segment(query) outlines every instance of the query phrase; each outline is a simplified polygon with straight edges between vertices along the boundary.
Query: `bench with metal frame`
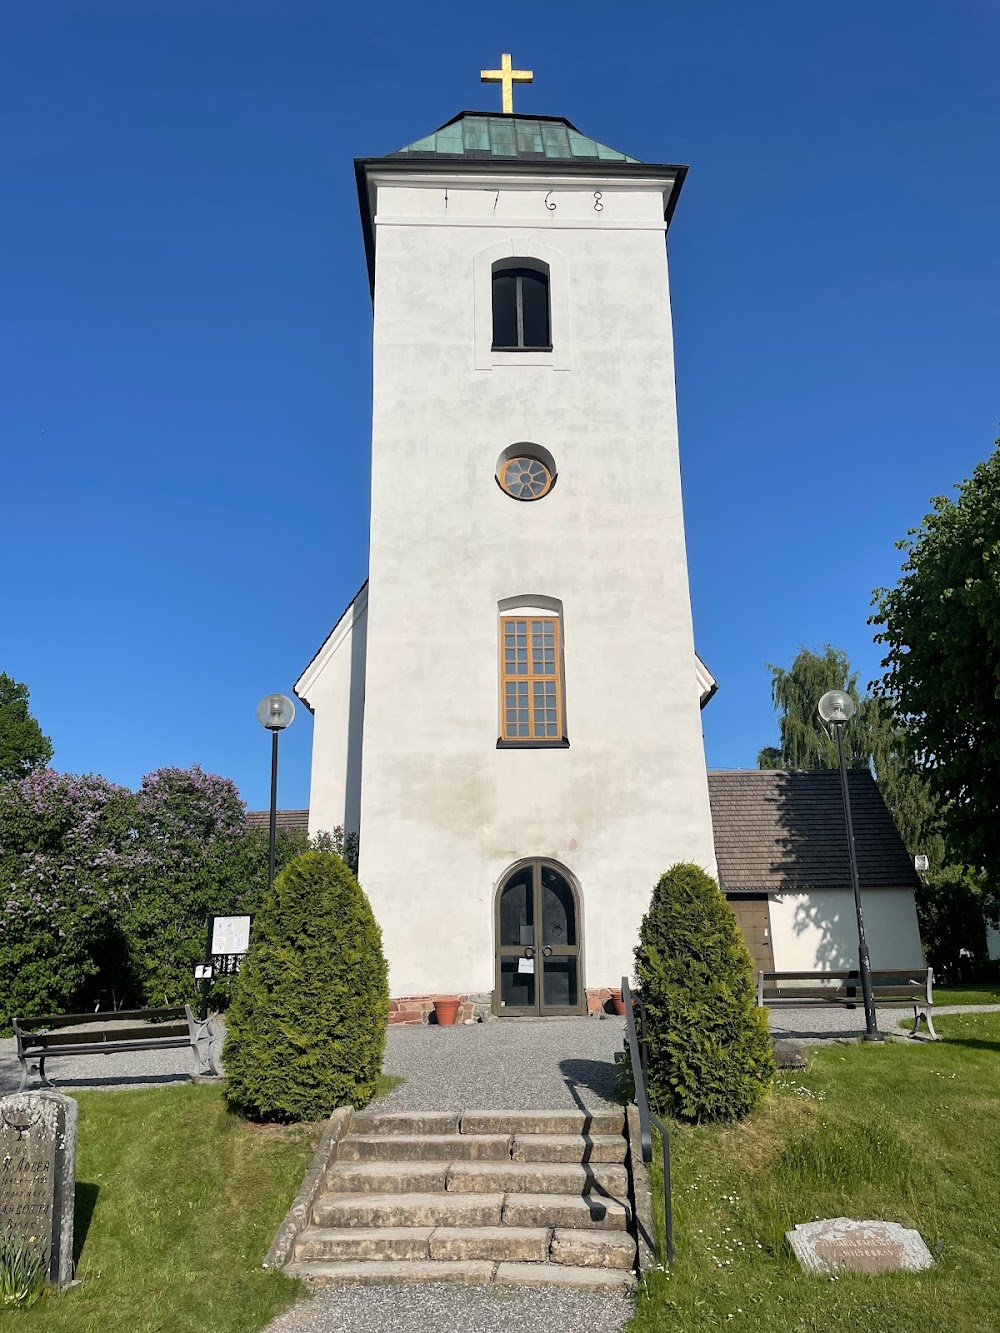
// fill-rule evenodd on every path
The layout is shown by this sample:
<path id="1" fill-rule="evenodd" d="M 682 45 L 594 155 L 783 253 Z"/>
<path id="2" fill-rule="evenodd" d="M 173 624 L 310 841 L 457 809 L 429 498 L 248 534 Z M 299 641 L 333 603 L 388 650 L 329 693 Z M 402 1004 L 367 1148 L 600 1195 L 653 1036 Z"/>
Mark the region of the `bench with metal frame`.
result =
<path id="1" fill-rule="evenodd" d="M 160 1008 L 83 1014 L 68 1014 L 12 1019 L 22 1077 L 18 1092 L 25 1090 L 29 1076 L 29 1061 L 37 1062 L 37 1072 L 45 1086 L 52 1086 L 45 1074 L 45 1060 L 51 1058 L 189 1047 L 193 1054 L 198 1075 L 210 1070 L 217 1075 L 221 1073 L 214 1055 L 211 1019 L 198 1019 L 188 1004 Z M 86 1030 L 67 1031 L 85 1026 Z"/>
<path id="2" fill-rule="evenodd" d="M 763 1007 L 837 1007 L 854 1008 L 864 1004 L 859 971 L 854 969 L 823 971 L 759 971 L 757 986 L 757 1005 Z M 877 1006 L 913 1006 L 914 1022 L 910 1036 L 918 1034 L 921 1021 L 925 1023 L 930 1036 L 937 1041 L 930 1010 L 933 1004 L 933 969 L 873 969 L 871 973 L 873 999 Z"/>

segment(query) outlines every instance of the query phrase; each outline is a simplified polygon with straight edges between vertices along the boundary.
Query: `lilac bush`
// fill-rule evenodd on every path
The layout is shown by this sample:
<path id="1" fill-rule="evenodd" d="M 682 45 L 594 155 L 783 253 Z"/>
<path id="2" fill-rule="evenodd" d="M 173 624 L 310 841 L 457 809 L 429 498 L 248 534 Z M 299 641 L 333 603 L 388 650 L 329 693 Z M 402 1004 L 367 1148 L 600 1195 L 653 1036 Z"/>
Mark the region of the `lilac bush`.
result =
<path id="1" fill-rule="evenodd" d="M 76 777 L 39 769 L 23 779 L 0 786 L 0 902 L 3 908 L 0 924 L 0 1025 L 7 1027 L 12 1015 L 60 1011 L 86 994 L 88 983 L 99 974 L 106 939 L 114 933 L 113 925 L 135 851 L 131 818 L 132 793 L 98 777 Z"/>
<path id="2" fill-rule="evenodd" d="M 157 1005 L 195 999 L 194 967 L 205 953 L 205 918 L 209 913 L 254 912 L 267 884 L 267 833 L 247 826 L 245 806 L 233 782 L 195 769 L 167 768 L 148 774 L 137 793 L 94 776 L 78 777 L 41 769 L 0 789 L 0 1027 L 8 1027 L 11 1016 L 83 1010 L 96 1004 Z M 278 844 L 278 868 L 307 847 L 305 837 L 280 836 Z"/>

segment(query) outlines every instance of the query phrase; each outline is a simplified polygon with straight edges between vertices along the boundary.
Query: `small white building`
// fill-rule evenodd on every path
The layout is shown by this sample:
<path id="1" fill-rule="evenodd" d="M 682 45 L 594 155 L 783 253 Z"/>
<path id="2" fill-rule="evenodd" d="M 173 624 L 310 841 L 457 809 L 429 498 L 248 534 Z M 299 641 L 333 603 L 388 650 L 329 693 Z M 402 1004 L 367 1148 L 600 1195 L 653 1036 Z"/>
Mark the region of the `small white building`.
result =
<path id="1" fill-rule="evenodd" d="M 432 134 L 385 157 L 355 163 L 375 312 L 370 576 L 294 687 L 316 718 L 309 823 L 312 832 L 341 825 L 361 835 L 359 876 L 382 927 L 397 1018 L 424 1016 L 435 994 L 459 994 L 502 1015 L 580 1013 L 596 1007 L 630 968 L 639 925 L 661 871 L 680 860 L 717 871 L 700 718 L 716 682 L 695 654 L 683 526 L 666 237 L 686 168 L 638 161 L 581 134 L 565 119 L 463 113 Z"/>
<path id="2" fill-rule="evenodd" d="M 835 771 L 738 770 L 708 773 L 719 883 L 733 907 L 758 970 L 841 970 L 858 966 L 858 934 L 839 772 Z M 870 771 L 850 770 L 848 778 L 866 937 L 873 967 L 891 971 L 923 966 L 914 895 L 920 880 Z"/>

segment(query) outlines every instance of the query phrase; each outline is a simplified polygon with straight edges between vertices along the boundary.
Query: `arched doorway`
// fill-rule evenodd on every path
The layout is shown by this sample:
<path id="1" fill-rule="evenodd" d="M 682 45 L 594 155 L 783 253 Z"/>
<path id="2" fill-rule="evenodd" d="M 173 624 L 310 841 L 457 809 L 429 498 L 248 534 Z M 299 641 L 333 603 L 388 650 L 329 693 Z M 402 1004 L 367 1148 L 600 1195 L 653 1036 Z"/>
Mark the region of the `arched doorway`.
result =
<path id="1" fill-rule="evenodd" d="M 496 963 L 495 1009 L 500 1016 L 548 1016 L 578 1014 L 586 1012 L 580 965 L 581 943 L 579 896 L 568 875 L 554 863 L 539 859 L 520 863 L 504 877 L 497 892 L 495 913 Z"/>

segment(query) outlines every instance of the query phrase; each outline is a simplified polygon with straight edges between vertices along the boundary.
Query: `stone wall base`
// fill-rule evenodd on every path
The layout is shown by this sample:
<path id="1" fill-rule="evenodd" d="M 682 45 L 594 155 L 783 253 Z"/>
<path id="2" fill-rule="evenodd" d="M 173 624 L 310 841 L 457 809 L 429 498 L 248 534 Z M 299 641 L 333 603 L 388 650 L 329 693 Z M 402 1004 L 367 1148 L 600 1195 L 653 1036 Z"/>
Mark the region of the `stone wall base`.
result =
<path id="1" fill-rule="evenodd" d="M 412 995 L 390 999 L 389 1024 L 435 1024 L 434 999 L 457 997 L 438 995 Z M 492 1012 L 492 994 L 488 992 L 458 995 L 460 1003 L 455 1024 L 491 1021 L 494 1016 Z M 591 1017 L 615 1013 L 611 988 L 586 988 L 587 1014 Z"/>
<path id="2" fill-rule="evenodd" d="M 611 988 L 587 988 L 585 992 L 587 1004 L 588 1016 L 595 1017 L 601 1014 L 615 1014 L 615 1009 L 612 1000 L 612 992 Z"/>
<path id="3" fill-rule="evenodd" d="M 434 999 L 458 998 L 460 1002 L 455 1024 L 488 1021 L 492 1016 L 491 1004 L 492 998 L 491 993 L 472 993 L 457 996 L 431 995 L 397 997 L 390 1000 L 389 1024 L 436 1024 L 434 1013 Z"/>

